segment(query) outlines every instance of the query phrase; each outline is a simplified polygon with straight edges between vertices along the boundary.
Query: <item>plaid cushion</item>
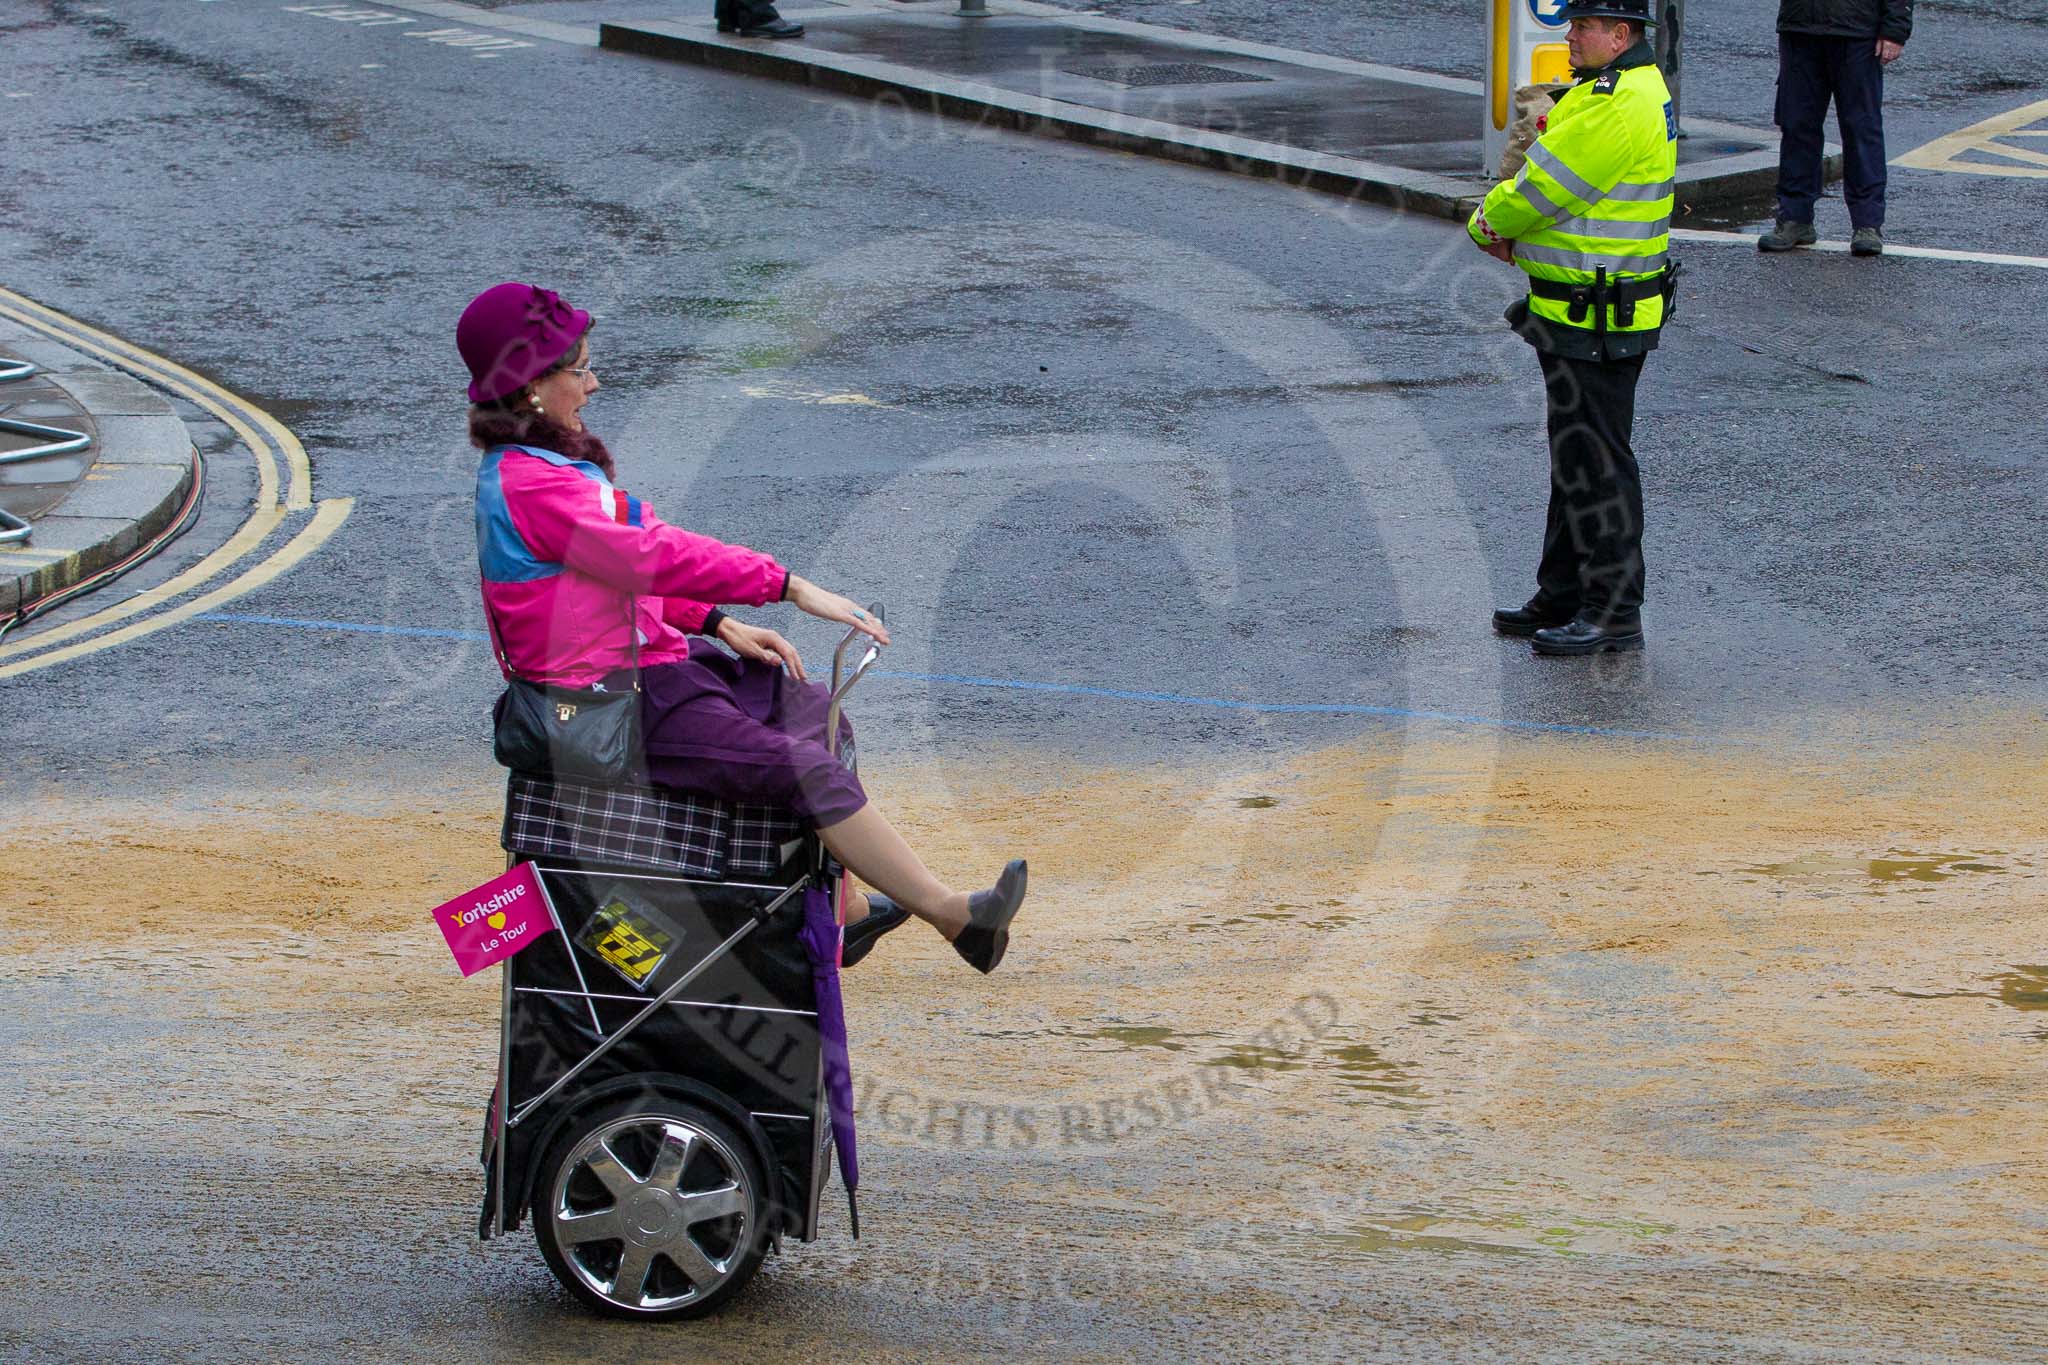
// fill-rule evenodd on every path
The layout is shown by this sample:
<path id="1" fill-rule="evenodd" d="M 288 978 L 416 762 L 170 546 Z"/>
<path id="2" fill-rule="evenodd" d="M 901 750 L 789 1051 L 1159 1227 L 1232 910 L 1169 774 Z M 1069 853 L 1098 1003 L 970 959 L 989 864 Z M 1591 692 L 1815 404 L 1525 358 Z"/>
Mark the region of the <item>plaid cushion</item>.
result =
<path id="1" fill-rule="evenodd" d="M 782 868 L 784 846 L 804 836 L 805 828 L 792 812 L 778 807 L 727 803 L 670 789 L 594 785 L 513 771 L 508 776 L 507 802 L 501 842 L 508 851 L 524 857 L 544 856 L 633 867 L 707 879 L 740 879 L 773 875 Z"/>

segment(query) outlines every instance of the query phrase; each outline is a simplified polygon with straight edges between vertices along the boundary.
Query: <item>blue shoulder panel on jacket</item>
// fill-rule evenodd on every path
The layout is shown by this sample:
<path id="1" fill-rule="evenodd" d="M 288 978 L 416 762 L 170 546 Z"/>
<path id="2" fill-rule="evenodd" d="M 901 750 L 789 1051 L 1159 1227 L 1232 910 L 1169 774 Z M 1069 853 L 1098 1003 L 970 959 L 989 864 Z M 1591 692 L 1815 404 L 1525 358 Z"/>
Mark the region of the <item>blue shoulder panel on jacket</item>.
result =
<path id="1" fill-rule="evenodd" d="M 591 462 L 575 460 L 545 448 L 519 445 L 496 448 L 495 453 L 500 454 L 515 451 L 530 455 L 556 466 L 574 469 L 596 482 L 609 484 L 608 480 L 601 469 Z"/>
<path id="2" fill-rule="evenodd" d="M 476 499 L 476 530 L 481 574 L 486 580 L 499 583 L 526 582 L 547 578 L 563 572 L 563 565 L 538 559 L 524 541 L 513 523 L 503 490 L 500 465 L 507 448 L 494 448 L 486 453 L 479 468 Z M 552 462 L 576 464 L 555 455 Z M 545 458 L 553 452 L 530 451 Z"/>

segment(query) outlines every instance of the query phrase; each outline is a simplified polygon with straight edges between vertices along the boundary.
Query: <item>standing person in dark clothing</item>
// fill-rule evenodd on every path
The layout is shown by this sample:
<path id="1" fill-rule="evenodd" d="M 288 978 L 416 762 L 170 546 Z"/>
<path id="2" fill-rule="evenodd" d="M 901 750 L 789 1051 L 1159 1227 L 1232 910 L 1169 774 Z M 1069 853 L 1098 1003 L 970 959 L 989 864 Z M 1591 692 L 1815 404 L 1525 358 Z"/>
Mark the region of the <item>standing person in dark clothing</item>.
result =
<path id="1" fill-rule="evenodd" d="M 771 0 L 715 0 L 715 15 L 719 33 L 734 33 L 742 37 L 777 38 L 800 38 L 805 31 L 802 25 L 781 18 Z"/>
<path id="2" fill-rule="evenodd" d="M 1814 206 L 1822 191 L 1823 126 L 1831 99 L 1835 107 L 1844 151 L 1844 194 L 1852 223 L 1851 251 L 1859 257 L 1882 253 L 1887 174 L 1882 119 L 1883 69 L 1899 57 L 1911 34 L 1913 0 L 1781 0 L 1778 24 L 1780 60 L 1775 119 L 1782 132 L 1776 225 L 1758 239 L 1759 250 L 1779 253 L 1815 243 Z"/>

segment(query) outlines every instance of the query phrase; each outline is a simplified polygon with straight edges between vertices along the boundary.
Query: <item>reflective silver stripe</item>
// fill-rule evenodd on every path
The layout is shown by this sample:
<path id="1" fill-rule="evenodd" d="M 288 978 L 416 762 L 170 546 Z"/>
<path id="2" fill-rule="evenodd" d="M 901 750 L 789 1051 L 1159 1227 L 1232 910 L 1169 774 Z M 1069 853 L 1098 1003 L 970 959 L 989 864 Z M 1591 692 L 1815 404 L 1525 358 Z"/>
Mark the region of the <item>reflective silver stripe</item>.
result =
<path id="1" fill-rule="evenodd" d="M 1667 216 L 1656 220 L 1644 221 L 1630 221 L 1593 218 L 1574 218 L 1557 221 L 1550 230 L 1579 237 L 1608 239 L 1650 241 L 1664 236 L 1669 232 L 1670 220 Z"/>
<path id="2" fill-rule="evenodd" d="M 1605 197 L 1599 189 L 1582 178 L 1539 141 L 1530 148 L 1527 155 L 1529 163 L 1539 166 L 1554 178 L 1568 193 L 1590 205 Z"/>
<path id="3" fill-rule="evenodd" d="M 1653 184 L 1625 183 L 1616 184 L 1607 197 L 1617 200 L 1631 202 L 1653 202 L 1674 194 L 1674 182 L 1669 180 Z"/>
<path id="4" fill-rule="evenodd" d="M 1532 207 L 1545 217 L 1553 219 L 1563 218 L 1565 210 L 1551 201 L 1537 186 L 1524 182 L 1519 187 L 1522 194 Z"/>
<path id="5" fill-rule="evenodd" d="M 1578 252 L 1532 245 L 1517 241 L 1514 250 L 1515 257 L 1522 260 L 1590 273 L 1602 267 L 1610 272 L 1653 273 L 1664 268 L 1668 255 L 1662 252 L 1649 256 L 1633 256 Z"/>

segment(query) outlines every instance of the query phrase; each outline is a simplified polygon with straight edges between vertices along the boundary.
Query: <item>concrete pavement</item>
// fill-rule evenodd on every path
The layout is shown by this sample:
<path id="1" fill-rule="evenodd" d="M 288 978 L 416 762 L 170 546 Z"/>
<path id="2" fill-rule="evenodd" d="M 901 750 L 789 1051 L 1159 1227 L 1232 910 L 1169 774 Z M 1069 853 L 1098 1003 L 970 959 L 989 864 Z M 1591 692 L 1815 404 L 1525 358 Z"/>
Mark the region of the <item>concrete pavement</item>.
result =
<path id="1" fill-rule="evenodd" d="M 823 6 L 785 9 L 808 30 L 798 42 L 746 39 L 718 34 L 710 14 L 601 24 L 601 46 L 886 99 L 959 118 L 1196 164 L 1456 219 L 1467 218 L 1495 179 L 1481 167 L 1482 86 L 1475 81 L 1067 11 L 1022 0 L 1001 0 L 986 19 L 961 19 L 950 0 L 834 0 Z M 1748 200 L 1772 191 L 1777 169 L 1777 132 L 1692 117 L 1680 145 L 1677 203 L 1681 211 Z M 1829 147 L 1828 175 L 1839 174 L 1839 152 Z"/>

